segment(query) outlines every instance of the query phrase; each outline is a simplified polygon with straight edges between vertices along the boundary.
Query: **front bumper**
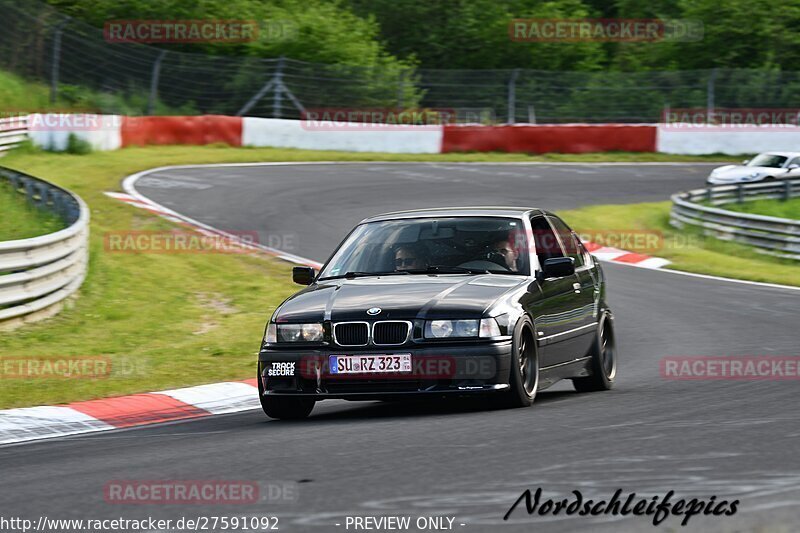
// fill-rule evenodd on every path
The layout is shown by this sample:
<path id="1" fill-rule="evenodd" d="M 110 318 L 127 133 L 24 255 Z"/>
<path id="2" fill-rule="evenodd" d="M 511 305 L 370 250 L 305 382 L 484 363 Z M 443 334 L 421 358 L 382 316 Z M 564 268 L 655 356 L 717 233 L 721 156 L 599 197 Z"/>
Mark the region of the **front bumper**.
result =
<path id="1" fill-rule="evenodd" d="M 508 380 L 512 341 L 508 340 L 471 344 L 395 347 L 391 348 L 371 347 L 367 349 L 329 348 L 291 350 L 287 349 L 262 349 L 259 355 L 259 387 L 263 394 L 274 396 L 293 396 L 320 399 L 341 399 L 362 400 L 398 398 L 420 395 L 465 395 L 500 392 L 508 389 Z M 334 375 L 328 370 L 328 362 L 331 355 L 388 355 L 411 354 L 413 370 L 409 373 L 355 374 Z M 276 377 L 267 375 L 274 363 L 294 363 L 292 375 Z"/>

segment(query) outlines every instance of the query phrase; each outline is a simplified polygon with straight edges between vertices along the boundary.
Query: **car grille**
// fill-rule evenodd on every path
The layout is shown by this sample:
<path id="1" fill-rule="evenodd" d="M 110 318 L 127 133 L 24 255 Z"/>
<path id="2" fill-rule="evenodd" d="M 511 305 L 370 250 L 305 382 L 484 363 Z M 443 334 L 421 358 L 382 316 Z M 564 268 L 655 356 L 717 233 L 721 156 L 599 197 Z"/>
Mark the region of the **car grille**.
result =
<path id="1" fill-rule="evenodd" d="M 399 345 L 404 343 L 408 337 L 409 325 L 407 322 L 393 321 L 376 322 L 373 327 L 373 342 L 377 345 Z"/>
<path id="2" fill-rule="evenodd" d="M 364 322 L 346 322 L 334 325 L 333 333 L 336 343 L 341 346 L 362 346 L 367 345 L 369 337 L 369 325 Z"/>

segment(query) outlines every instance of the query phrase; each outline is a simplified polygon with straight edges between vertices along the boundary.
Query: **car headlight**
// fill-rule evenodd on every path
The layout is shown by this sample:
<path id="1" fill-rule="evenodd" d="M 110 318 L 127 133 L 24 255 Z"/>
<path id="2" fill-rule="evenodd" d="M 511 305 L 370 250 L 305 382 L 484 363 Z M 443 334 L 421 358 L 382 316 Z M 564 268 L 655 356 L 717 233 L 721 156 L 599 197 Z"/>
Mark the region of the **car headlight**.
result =
<path id="1" fill-rule="evenodd" d="M 463 338 L 494 337 L 500 335 L 500 331 L 499 326 L 496 320 L 492 318 L 483 318 L 485 319 L 463 320 L 439 320 L 427 321 L 425 325 L 425 338 Z"/>
<path id="2" fill-rule="evenodd" d="M 294 324 L 278 324 L 270 323 L 267 328 L 265 339 L 265 343 L 288 342 L 320 342 L 323 338 L 323 329 L 322 324 L 318 323 Z"/>

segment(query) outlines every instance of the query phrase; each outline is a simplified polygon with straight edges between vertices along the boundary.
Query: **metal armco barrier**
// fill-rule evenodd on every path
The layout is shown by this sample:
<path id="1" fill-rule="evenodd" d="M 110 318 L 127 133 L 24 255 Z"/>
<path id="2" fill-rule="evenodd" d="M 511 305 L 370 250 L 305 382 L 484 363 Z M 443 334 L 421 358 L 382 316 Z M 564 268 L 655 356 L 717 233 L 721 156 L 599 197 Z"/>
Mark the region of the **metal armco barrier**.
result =
<path id="1" fill-rule="evenodd" d="M 0 156 L 5 152 L 14 148 L 24 141 L 28 139 L 28 116 L 21 116 L 19 117 L 14 117 L 0 118 Z"/>
<path id="2" fill-rule="evenodd" d="M 80 198 L 66 190 L 44 181 L 0 166 L 0 180 L 10 182 L 13 189 L 26 196 L 30 202 L 40 208 L 55 212 L 69 225 L 64 229 L 50 234 L 27 239 L 0 242 L 0 329 L 8 329 L 22 324 L 51 316 L 60 311 L 64 300 L 79 288 L 85 277 L 88 265 L 89 209 Z"/>
<path id="3" fill-rule="evenodd" d="M 800 179 L 793 179 L 761 183 L 717 186 L 678 193 L 671 197 L 672 203 L 670 222 L 672 226 L 680 228 L 686 225 L 702 228 L 704 234 L 723 240 L 734 241 L 758 248 L 762 252 L 781 257 L 800 260 L 800 220 L 734 212 L 698 204 L 703 202 L 716 206 L 737 202 L 765 199 L 780 199 L 787 200 L 800 194 Z"/>

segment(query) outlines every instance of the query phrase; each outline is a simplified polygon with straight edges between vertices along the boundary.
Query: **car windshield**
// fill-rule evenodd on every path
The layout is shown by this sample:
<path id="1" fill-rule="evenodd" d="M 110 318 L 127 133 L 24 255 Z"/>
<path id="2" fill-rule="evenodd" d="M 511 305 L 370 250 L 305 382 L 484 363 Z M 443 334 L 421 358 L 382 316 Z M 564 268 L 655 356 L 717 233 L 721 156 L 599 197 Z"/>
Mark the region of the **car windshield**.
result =
<path id="1" fill-rule="evenodd" d="M 746 164 L 747 166 L 758 167 L 764 167 L 781 168 L 786 161 L 787 157 L 777 155 L 763 154 L 759 154 Z"/>
<path id="2" fill-rule="evenodd" d="M 529 275 L 529 261 L 527 241 L 521 220 L 495 217 L 449 217 L 390 220 L 363 224 L 357 227 L 335 253 L 320 275 L 320 279 L 328 278 L 386 274 L 471 274 L 484 273 Z"/>

